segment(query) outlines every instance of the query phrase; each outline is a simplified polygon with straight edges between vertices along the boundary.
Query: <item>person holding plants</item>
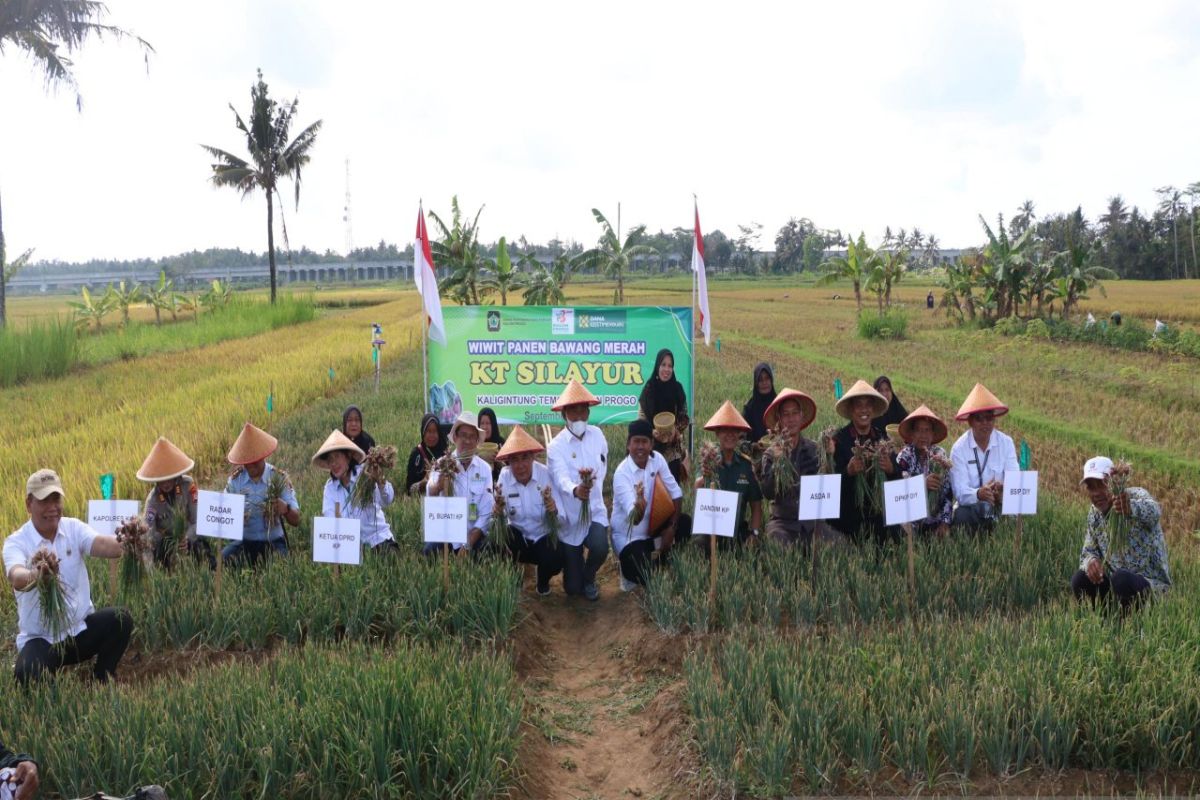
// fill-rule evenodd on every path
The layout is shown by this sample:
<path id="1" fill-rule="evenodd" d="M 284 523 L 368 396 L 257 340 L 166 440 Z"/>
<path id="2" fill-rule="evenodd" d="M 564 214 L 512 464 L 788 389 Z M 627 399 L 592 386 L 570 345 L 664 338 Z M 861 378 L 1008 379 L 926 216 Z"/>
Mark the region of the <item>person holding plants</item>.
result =
<path id="1" fill-rule="evenodd" d="M 342 431 L 364 454 L 369 452 L 376 444 L 375 440 L 363 429 L 363 419 L 361 411 L 356 405 L 349 405 L 343 413 Z"/>
<path id="2" fill-rule="evenodd" d="M 428 496 L 465 497 L 468 502 L 468 532 L 466 545 L 453 545 L 457 555 L 464 556 L 483 553 L 488 545 L 487 533 L 494 510 L 495 501 L 490 466 L 475 453 L 480 440 L 477 416 L 472 412 L 462 411 L 451 426 L 450 438 L 455 447 L 454 452 L 443 457 L 436 462 L 427 482 L 426 491 Z M 442 544 L 430 543 L 423 548 L 426 555 L 433 555 L 441 550 Z"/>
<path id="3" fill-rule="evenodd" d="M 761 362 L 754 368 L 752 392 L 750 399 L 744 405 L 742 414 L 749 427 L 747 437 L 750 442 L 759 442 L 769 431 L 764 419 L 764 413 L 777 396 L 772 367 L 766 362 Z"/>
<path id="4" fill-rule="evenodd" d="M 888 406 L 887 399 L 863 380 L 859 380 L 838 401 L 835 407 L 838 414 L 848 420 L 848 424 L 836 432 L 826 445 L 827 451 L 833 458 L 833 470 L 843 476 L 842 482 L 840 516 L 833 526 L 858 545 L 869 540 L 881 545 L 885 540 L 898 538 L 898 533 L 884 525 L 882 483 L 898 475 L 894 454 L 886 433 L 872 422 L 885 413 Z"/>
<path id="5" fill-rule="evenodd" d="M 119 559 L 125 551 L 115 536 L 101 535 L 79 519 L 63 517 L 64 488 L 56 472 L 42 468 L 27 479 L 25 503 L 29 518 L 26 524 L 6 538 L 2 549 L 6 576 L 15 594 L 18 622 L 14 673 L 17 683 L 23 686 L 49 672 L 95 658 L 92 674 L 99 683 L 111 680 L 127 647 L 133 627 L 132 615 L 124 608 L 94 609 L 85 557 Z"/>
<path id="6" fill-rule="evenodd" d="M 143 510 L 143 518 L 150 532 L 150 541 L 155 562 L 168 570 L 174 565 L 177 552 L 189 553 L 196 561 L 215 567 L 215 560 L 208 542 L 196 535 L 197 488 L 189 473 L 195 462 L 165 437 L 159 437 L 137 474 L 139 480 L 154 484 L 147 496 Z"/>
<path id="7" fill-rule="evenodd" d="M 4 744 L 0 742 L 0 797 L 11 797 L 15 800 L 31 800 L 36 796 L 39 785 L 38 765 L 30 755 L 12 752 Z M 7 789 L 8 795 L 4 794 Z"/>
<path id="8" fill-rule="evenodd" d="M 243 541 L 233 541 L 221 551 L 226 566 L 243 561 L 251 565 L 259 564 L 272 554 L 285 555 L 289 552 L 282 523 L 299 525 L 299 504 L 288 475 L 265 460 L 277 450 L 278 440 L 247 421 L 227 456 L 227 461 L 236 467 L 226 483 L 225 492 L 246 495 Z"/>
<path id="9" fill-rule="evenodd" d="M 726 401 L 706 423 L 703 429 L 713 432 L 718 440 L 714 453 L 710 444 L 700 452 L 700 474 L 696 481 L 696 488 L 710 488 L 738 493 L 737 526 L 734 538 L 718 537 L 718 547 L 722 550 L 741 545 L 760 534 L 762 523 L 762 490 L 754 473 L 752 460 L 737 447 L 750 429 L 750 425 L 736 410 L 730 401 Z M 710 545 L 708 536 L 696 536 L 697 544 L 704 547 L 706 554 Z"/>
<path id="10" fill-rule="evenodd" d="M 1124 486 L 1130 470 L 1126 464 L 1115 465 L 1108 457 L 1096 456 L 1085 462 L 1081 484 L 1092 505 L 1089 510 L 1079 568 L 1071 579 L 1071 588 L 1077 600 L 1087 597 L 1095 604 L 1097 600 L 1110 601 L 1115 596 L 1122 610 L 1126 611 L 1152 595 L 1165 593 L 1170 587 L 1166 541 L 1161 525 L 1159 504 L 1145 488 Z"/>
<path id="11" fill-rule="evenodd" d="M 758 474 L 763 497 L 771 501 L 771 515 L 766 526 L 766 535 L 782 545 L 792 545 L 799 542 L 805 546 L 811 545 L 815 527 L 812 522 L 798 520 L 800 477 L 817 474 L 820 467 L 820 456 L 816 444 L 801 434 L 815 420 L 817 408 L 814 400 L 804 392 L 784 387 L 764 412 L 764 424 L 773 432 L 764 439 L 765 446 Z"/>
<path id="12" fill-rule="evenodd" d="M 651 422 L 655 429 L 653 433 L 654 450 L 662 454 L 666 459 L 677 482 L 685 479 L 686 434 L 690 423 L 688 415 L 686 394 L 682 385 L 675 376 L 673 352 L 664 347 L 657 353 L 652 374 L 645 384 L 639 398 L 639 418 Z M 672 415 L 673 425 L 661 428 L 656 418 L 660 415 Z"/>
<path id="13" fill-rule="evenodd" d="M 996 429 L 996 420 L 1008 412 L 1008 407 L 1002 403 L 981 383 L 977 383 L 958 411 L 956 421 L 966 421 L 971 428 L 962 434 L 951 448 L 951 482 L 957 503 L 952 522 L 955 527 L 961 526 L 970 531 L 990 531 L 994 525 L 998 506 L 1001 502 L 1004 473 L 1020 469 L 1015 447 L 1012 438 Z"/>
<path id="14" fill-rule="evenodd" d="M 685 541 L 690 537 L 691 517 L 681 513 L 682 491 L 672 474 L 664 456 L 653 449 L 653 426 L 643 418 L 629 424 L 627 442 L 627 456 L 615 470 L 613 482 L 613 514 L 617 522 L 613 524 L 612 537 L 619 561 L 622 591 L 629 591 L 638 585 L 644 585 L 652 564 L 652 553 L 659 552 L 658 567 L 664 566 L 676 541 Z"/>
<path id="15" fill-rule="evenodd" d="M 914 532 L 920 534 L 930 534 L 943 538 L 948 535 L 952 516 L 953 497 L 949 477 L 950 461 L 944 450 L 937 445 L 948 436 L 947 426 L 937 415 L 922 404 L 899 424 L 899 435 L 906 444 L 896 458 L 897 467 L 906 476 L 924 475 L 928 499 L 929 517 L 913 524 Z"/>
<path id="16" fill-rule="evenodd" d="M 561 505 L 548 467 L 536 461 L 535 456 L 545 450 L 541 444 L 517 424 L 496 457 L 503 465 L 496 488 L 503 502 L 503 511 L 508 529 L 506 549 L 516 562 L 536 565 L 536 592 L 542 597 L 550 594 L 549 580 L 563 570 L 563 551 L 559 543 L 559 529 L 562 518 Z"/>
<path id="17" fill-rule="evenodd" d="M 406 492 L 411 495 L 425 494 L 427 478 L 435 462 L 445 454 L 447 447 L 447 441 L 435 413 L 427 413 L 421 418 L 420 431 L 420 442 L 411 451 L 407 461 Z"/>
<path id="18" fill-rule="evenodd" d="M 322 516 L 357 519 L 360 523 L 360 541 L 375 554 L 395 554 L 399 549 L 382 509 L 394 503 L 395 492 L 391 482 L 385 479 L 376 480 L 374 488 L 370 490 L 371 502 L 359 501 L 359 481 L 372 481 L 372 477 L 360 467 L 367 455 L 341 431 L 334 430 L 311 459 L 313 465 L 330 473 L 323 492 Z"/>

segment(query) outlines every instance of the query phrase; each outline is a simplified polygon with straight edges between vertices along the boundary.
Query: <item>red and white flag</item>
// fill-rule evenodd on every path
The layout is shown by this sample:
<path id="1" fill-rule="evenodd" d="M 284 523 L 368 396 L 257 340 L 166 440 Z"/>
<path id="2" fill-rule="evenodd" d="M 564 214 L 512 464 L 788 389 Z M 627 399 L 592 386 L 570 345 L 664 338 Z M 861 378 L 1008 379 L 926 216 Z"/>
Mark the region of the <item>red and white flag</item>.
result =
<path id="1" fill-rule="evenodd" d="M 704 257 L 704 243 L 699 220 L 697 204 L 695 212 L 694 246 L 691 267 L 696 276 L 699 313 L 699 324 L 706 345 L 710 345 L 711 326 Z"/>
<path id="2" fill-rule="evenodd" d="M 420 205 L 414 247 L 414 279 L 417 289 L 421 296 L 429 327 L 429 337 L 443 345 L 447 345 L 439 291 L 423 211 Z"/>

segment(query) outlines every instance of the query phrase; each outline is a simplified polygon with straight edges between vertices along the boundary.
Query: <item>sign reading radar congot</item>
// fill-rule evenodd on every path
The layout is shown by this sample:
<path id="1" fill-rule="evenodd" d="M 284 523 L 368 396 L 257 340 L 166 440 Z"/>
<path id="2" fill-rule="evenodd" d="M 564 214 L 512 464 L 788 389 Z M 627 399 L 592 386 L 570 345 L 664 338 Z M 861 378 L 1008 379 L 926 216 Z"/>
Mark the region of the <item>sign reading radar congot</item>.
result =
<path id="1" fill-rule="evenodd" d="M 313 522 L 313 562 L 352 565 L 361 565 L 360 528 L 360 520 L 351 518 L 323 517 L 314 517 Z"/>
<path id="2" fill-rule="evenodd" d="M 693 534 L 714 535 L 724 537 L 733 537 L 736 533 L 739 494 L 735 492 L 701 488 L 695 491 L 695 506 L 693 518 Z"/>
<path id="3" fill-rule="evenodd" d="M 447 543 L 455 545 L 466 545 L 468 540 L 468 503 L 465 497 L 427 497 L 423 498 L 423 520 L 424 542 L 429 543 Z"/>
<path id="4" fill-rule="evenodd" d="M 1036 515 L 1039 477 L 1037 471 L 1027 471 L 1011 470 L 1005 472 L 1003 491 L 1002 515 Z"/>
<path id="5" fill-rule="evenodd" d="M 898 525 L 923 520 L 929 515 L 924 474 L 912 477 L 883 483 L 885 521 L 887 525 Z"/>
<path id="6" fill-rule="evenodd" d="M 799 520 L 837 519 L 840 515 L 842 475 L 824 475 L 802 476 L 800 480 L 799 511 Z"/>
<path id="7" fill-rule="evenodd" d="M 196 535 L 239 541 L 243 539 L 245 516 L 245 495 L 238 493 L 228 493 L 205 490 L 198 490 Z"/>
<path id="8" fill-rule="evenodd" d="M 128 520 L 139 516 L 139 502 L 135 500 L 89 500 L 88 507 L 88 525 L 98 533 L 106 535 L 114 535 L 118 527 Z"/>

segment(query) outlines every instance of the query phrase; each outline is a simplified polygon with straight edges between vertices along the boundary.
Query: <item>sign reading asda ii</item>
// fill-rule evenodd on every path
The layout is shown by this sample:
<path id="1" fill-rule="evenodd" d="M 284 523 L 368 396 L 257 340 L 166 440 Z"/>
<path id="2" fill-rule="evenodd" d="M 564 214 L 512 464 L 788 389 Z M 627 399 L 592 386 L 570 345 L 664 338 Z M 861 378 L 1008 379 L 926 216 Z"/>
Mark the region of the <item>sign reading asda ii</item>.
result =
<path id="1" fill-rule="evenodd" d="M 484 407 L 493 408 L 502 424 L 558 423 L 562 417 L 550 409 L 568 380 L 577 379 L 602 401 L 591 413 L 591 424 L 626 424 L 638 416 L 638 398 L 651 375 L 659 350 L 671 350 L 675 374 L 688 396 L 688 414 L 692 416 L 692 309 L 676 307 L 639 307 L 443 306 L 447 345 L 428 342 L 429 385 L 427 391 L 427 408 L 448 424 L 464 409 L 475 412 Z"/>

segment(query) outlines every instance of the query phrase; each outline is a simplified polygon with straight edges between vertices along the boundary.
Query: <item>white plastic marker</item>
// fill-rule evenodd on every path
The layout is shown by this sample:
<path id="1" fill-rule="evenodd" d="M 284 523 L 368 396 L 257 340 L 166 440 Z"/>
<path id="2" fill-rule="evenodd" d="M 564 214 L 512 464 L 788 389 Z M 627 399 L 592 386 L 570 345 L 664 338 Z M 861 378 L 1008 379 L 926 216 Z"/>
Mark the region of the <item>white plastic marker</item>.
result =
<path id="1" fill-rule="evenodd" d="M 468 503 L 466 497 L 433 497 L 425 496 L 423 500 L 423 524 L 424 542 L 429 543 L 446 543 L 454 545 L 466 545 L 468 540 Z"/>
<path id="2" fill-rule="evenodd" d="M 1039 475 L 1038 471 L 1027 471 L 1011 470 L 1005 472 L 1003 490 L 1002 515 L 1018 516 L 1036 515 L 1038 491 Z"/>
<path id="3" fill-rule="evenodd" d="M 896 525 L 923 520 L 928 516 L 927 495 L 924 474 L 907 478 L 885 482 L 883 486 L 885 521 L 887 525 Z"/>
<path id="4" fill-rule="evenodd" d="M 313 522 L 313 562 L 330 563 L 338 565 L 361 565 L 360 521 L 356 519 L 333 517 L 314 517 Z"/>
<path id="5" fill-rule="evenodd" d="M 800 480 L 799 509 L 799 520 L 809 520 L 836 519 L 840 516 L 842 476 L 838 474 L 822 474 L 824 475 L 802 476 Z"/>
<path id="6" fill-rule="evenodd" d="M 714 535 L 724 537 L 732 537 L 736 535 L 738 502 L 739 494 L 735 492 L 701 488 L 695 491 L 695 506 L 693 524 L 693 534 Z"/>

